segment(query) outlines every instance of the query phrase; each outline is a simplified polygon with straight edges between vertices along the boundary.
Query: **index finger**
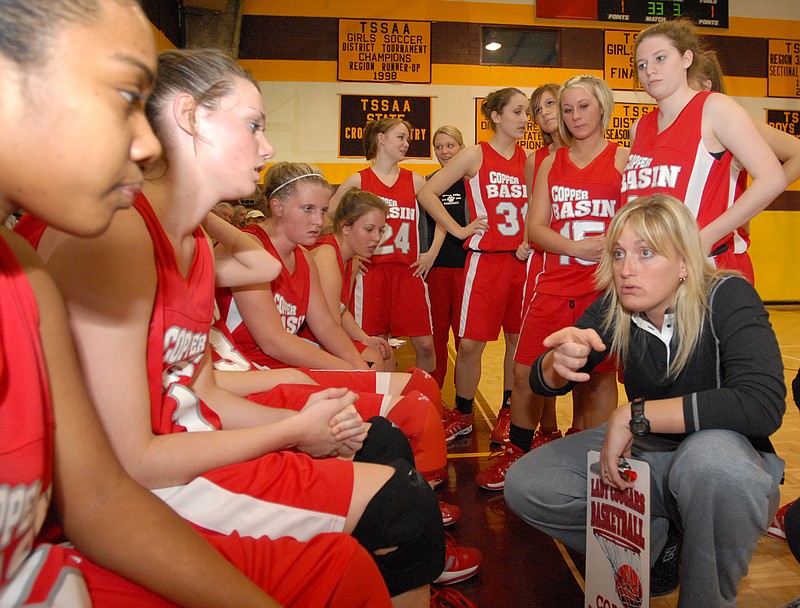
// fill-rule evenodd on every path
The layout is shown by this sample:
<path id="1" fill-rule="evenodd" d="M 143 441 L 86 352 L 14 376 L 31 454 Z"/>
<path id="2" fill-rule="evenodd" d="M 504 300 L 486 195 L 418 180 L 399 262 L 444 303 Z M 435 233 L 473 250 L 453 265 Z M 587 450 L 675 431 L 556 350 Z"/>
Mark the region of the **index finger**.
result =
<path id="1" fill-rule="evenodd" d="M 582 329 L 574 327 L 567 327 L 551 334 L 543 341 L 543 345 L 549 348 L 556 348 L 561 345 L 565 344 L 572 343 L 588 346 L 594 350 L 601 352 L 607 349 L 599 335 L 592 329 Z"/>

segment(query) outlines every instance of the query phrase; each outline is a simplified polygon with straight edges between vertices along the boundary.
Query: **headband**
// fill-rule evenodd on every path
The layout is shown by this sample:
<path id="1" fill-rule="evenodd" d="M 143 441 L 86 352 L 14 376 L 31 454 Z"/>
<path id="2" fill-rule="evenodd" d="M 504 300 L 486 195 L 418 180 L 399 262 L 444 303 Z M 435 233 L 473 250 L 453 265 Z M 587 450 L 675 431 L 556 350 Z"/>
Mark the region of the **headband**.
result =
<path id="1" fill-rule="evenodd" d="M 310 177 L 319 177 L 324 179 L 324 176 L 318 173 L 310 173 L 308 174 L 304 174 L 290 179 L 285 182 L 274 189 L 270 195 L 270 199 L 282 188 L 300 179 Z"/>

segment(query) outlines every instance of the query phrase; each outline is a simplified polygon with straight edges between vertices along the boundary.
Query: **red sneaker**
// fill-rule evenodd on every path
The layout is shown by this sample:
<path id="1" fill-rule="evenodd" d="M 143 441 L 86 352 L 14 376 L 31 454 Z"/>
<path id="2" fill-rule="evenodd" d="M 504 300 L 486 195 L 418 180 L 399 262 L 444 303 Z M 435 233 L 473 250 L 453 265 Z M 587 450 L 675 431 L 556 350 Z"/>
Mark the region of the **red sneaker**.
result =
<path id="1" fill-rule="evenodd" d="M 509 467 L 521 457 L 525 454 L 523 451 L 515 445 L 509 442 L 502 453 L 497 452 L 497 456 L 501 455 L 500 460 L 486 469 L 480 472 L 476 477 L 476 483 L 481 487 L 488 490 L 502 490 L 504 486 L 505 477 Z"/>
<path id="2" fill-rule="evenodd" d="M 444 424 L 445 435 L 447 444 L 452 442 L 456 437 L 469 434 L 473 430 L 474 414 L 463 414 L 454 409 L 450 414 Z"/>
<path id="3" fill-rule="evenodd" d="M 448 585 L 457 583 L 466 580 L 475 574 L 478 570 L 482 561 L 482 556 L 480 551 L 476 548 L 460 546 L 450 534 L 446 534 L 446 545 L 445 566 L 443 572 L 434 582 L 436 584 Z"/>
<path id="4" fill-rule="evenodd" d="M 429 474 L 424 475 L 425 480 L 430 484 L 433 489 L 437 488 L 440 485 L 447 480 L 448 476 L 447 468 L 446 467 L 439 470 Z"/>
<path id="5" fill-rule="evenodd" d="M 557 439 L 562 438 L 562 434 L 560 430 L 550 431 L 544 430 L 540 427 L 536 431 L 531 446 L 531 450 Z"/>
<path id="6" fill-rule="evenodd" d="M 461 519 L 462 511 L 458 506 L 439 501 L 440 509 L 444 526 L 448 526 L 456 523 Z"/>
<path id="7" fill-rule="evenodd" d="M 785 527 L 784 522 L 785 514 L 788 509 L 795 501 L 792 501 L 780 507 L 777 512 L 773 521 L 770 525 L 766 533 L 767 537 L 768 536 L 785 540 L 786 538 Z"/>
<path id="8" fill-rule="evenodd" d="M 568 429 L 564 436 L 567 436 L 581 432 L 583 429 L 578 428 L 573 426 Z"/>
<path id="9" fill-rule="evenodd" d="M 508 443 L 509 439 L 510 425 L 510 408 L 503 408 L 499 411 L 498 416 L 497 423 L 490 436 L 491 442 L 501 444 Z"/>
<path id="10" fill-rule="evenodd" d="M 449 587 L 444 587 L 436 589 L 431 588 L 430 608 L 477 608 L 477 604 L 468 599 L 461 592 Z"/>

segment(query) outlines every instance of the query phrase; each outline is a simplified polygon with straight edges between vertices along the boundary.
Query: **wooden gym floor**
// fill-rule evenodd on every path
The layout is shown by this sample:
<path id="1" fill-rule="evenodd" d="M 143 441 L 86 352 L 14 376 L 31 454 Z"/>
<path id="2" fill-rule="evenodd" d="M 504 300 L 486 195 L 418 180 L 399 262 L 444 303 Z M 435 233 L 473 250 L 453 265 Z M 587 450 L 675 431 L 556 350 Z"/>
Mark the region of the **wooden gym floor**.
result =
<path id="1" fill-rule="evenodd" d="M 484 563 L 476 577 L 453 586 L 482 608 L 577 608 L 583 605 L 584 558 L 527 525 L 506 508 L 502 493 L 482 490 L 473 483 L 477 472 L 491 464 L 489 434 L 495 423 L 503 391 L 502 367 L 503 341 L 487 345 L 483 358 L 483 371 L 475 406 L 475 429 L 470 436 L 457 438 L 449 449 L 448 466 L 449 480 L 436 490 L 440 500 L 458 505 L 463 511 L 462 521 L 446 529 L 462 544 L 478 547 L 483 553 Z M 788 389 L 787 409 L 782 427 L 772 439 L 777 451 L 786 462 L 785 483 L 781 489 L 781 504 L 800 496 L 800 414 L 791 399 L 791 382 L 800 366 L 800 306 L 770 306 L 769 312 L 781 346 Z M 785 541 L 763 537 L 751 563 L 749 573 L 741 585 L 737 605 L 741 608 L 779 608 L 800 596 L 800 565 L 791 554 Z M 570 426 L 571 404 L 569 397 L 559 398 L 557 409 L 562 432 Z M 444 402 L 452 408 L 454 397 L 452 382 L 453 345 L 451 341 L 449 371 L 443 392 Z M 651 600 L 651 608 L 677 608 L 678 593 Z M 398 354 L 401 369 L 413 360 L 413 352 L 404 347 Z"/>

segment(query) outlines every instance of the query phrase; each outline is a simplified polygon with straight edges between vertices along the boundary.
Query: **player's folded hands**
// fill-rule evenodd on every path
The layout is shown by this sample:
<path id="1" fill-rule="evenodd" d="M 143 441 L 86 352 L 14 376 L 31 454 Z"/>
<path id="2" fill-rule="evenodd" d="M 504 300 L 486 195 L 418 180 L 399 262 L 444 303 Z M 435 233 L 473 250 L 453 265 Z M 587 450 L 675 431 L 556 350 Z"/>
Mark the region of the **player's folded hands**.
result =
<path id="1" fill-rule="evenodd" d="M 297 445 L 298 449 L 314 457 L 323 457 L 337 455 L 349 455 L 361 447 L 366 436 L 366 425 L 353 405 L 359 396 L 345 388 L 329 388 L 316 393 L 311 396 L 298 417 L 302 419 L 303 429 Z"/>

